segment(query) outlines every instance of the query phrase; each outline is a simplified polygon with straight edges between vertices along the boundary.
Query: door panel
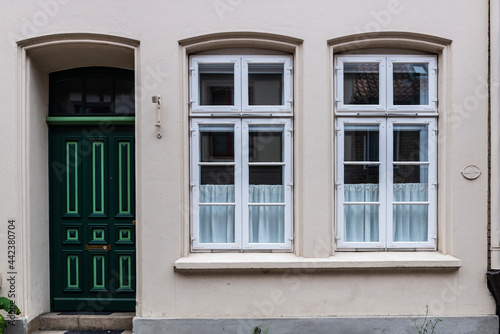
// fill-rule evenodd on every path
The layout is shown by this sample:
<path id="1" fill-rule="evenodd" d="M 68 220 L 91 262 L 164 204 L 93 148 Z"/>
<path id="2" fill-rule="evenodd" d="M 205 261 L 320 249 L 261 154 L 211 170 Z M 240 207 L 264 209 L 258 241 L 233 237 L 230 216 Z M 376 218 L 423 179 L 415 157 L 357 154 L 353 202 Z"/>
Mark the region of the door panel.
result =
<path id="1" fill-rule="evenodd" d="M 113 130 L 107 132 L 87 126 L 67 126 L 65 127 L 51 127 L 49 136 L 51 259 L 51 287 L 53 311 L 133 311 L 135 307 L 135 174 L 134 128 L 130 126 L 115 126 Z"/>

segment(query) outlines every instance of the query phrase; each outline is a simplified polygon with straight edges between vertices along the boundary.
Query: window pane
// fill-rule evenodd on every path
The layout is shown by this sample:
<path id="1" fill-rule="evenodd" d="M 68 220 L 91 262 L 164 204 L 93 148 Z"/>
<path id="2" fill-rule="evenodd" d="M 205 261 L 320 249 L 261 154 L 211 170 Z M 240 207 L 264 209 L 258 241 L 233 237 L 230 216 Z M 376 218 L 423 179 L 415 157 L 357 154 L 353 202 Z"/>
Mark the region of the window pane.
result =
<path id="1" fill-rule="evenodd" d="M 344 161 L 379 161 L 379 125 L 350 125 L 345 125 L 344 144 Z"/>
<path id="2" fill-rule="evenodd" d="M 283 185 L 283 170 L 284 166 L 249 166 L 249 185 Z"/>
<path id="3" fill-rule="evenodd" d="M 344 165 L 344 184 L 379 184 L 379 165 Z"/>
<path id="4" fill-rule="evenodd" d="M 424 63 L 393 63 L 393 105 L 425 105 L 429 104 L 429 91 L 428 68 L 428 64 Z"/>
<path id="5" fill-rule="evenodd" d="M 424 184 L 428 183 L 428 165 L 394 165 L 393 170 L 393 181 L 395 184 L 402 183 L 408 184 L 413 183 L 420 183 Z"/>
<path id="6" fill-rule="evenodd" d="M 235 239 L 235 232 L 234 223 L 235 219 L 234 206 L 199 206 L 199 227 L 200 243 L 233 243 Z"/>
<path id="7" fill-rule="evenodd" d="M 428 124 L 419 125 L 421 124 L 416 124 L 414 125 L 394 125 L 393 138 L 393 143 L 394 161 L 428 161 Z"/>
<path id="8" fill-rule="evenodd" d="M 103 78 L 92 78 L 86 80 L 85 113 L 90 114 L 104 114 L 112 112 L 111 105 L 113 89 L 113 81 L 111 78 L 107 79 Z"/>
<path id="9" fill-rule="evenodd" d="M 221 162 L 234 161 L 234 125 L 200 125 L 200 162 Z"/>
<path id="10" fill-rule="evenodd" d="M 71 80 L 66 80 L 60 81 L 56 83 L 55 92 L 57 100 L 56 113 L 59 114 L 79 114 L 83 112 L 82 107 L 82 103 L 83 79 L 73 79 Z"/>
<path id="11" fill-rule="evenodd" d="M 199 203 L 235 203 L 235 190 L 234 185 L 220 184 L 201 184 L 200 187 L 199 199 Z"/>
<path id="12" fill-rule="evenodd" d="M 346 242 L 379 242 L 379 205 L 344 205 L 344 213 L 345 235 L 344 237 Z"/>
<path id="13" fill-rule="evenodd" d="M 248 89 L 249 105 L 283 105 L 283 84 L 284 64 L 248 64 Z"/>
<path id="14" fill-rule="evenodd" d="M 411 241 L 415 242 L 420 241 L 428 241 L 428 205 L 393 205 L 393 237 L 394 241 L 398 242 Z"/>
<path id="15" fill-rule="evenodd" d="M 284 243 L 284 220 L 285 210 L 284 206 L 249 206 L 249 243 Z"/>
<path id="16" fill-rule="evenodd" d="M 379 202 L 379 184 L 365 184 L 344 184 L 344 202 Z"/>
<path id="17" fill-rule="evenodd" d="M 379 63 L 344 63 L 344 104 L 352 104 L 375 105 L 379 104 Z"/>
<path id="18" fill-rule="evenodd" d="M 283 132 L 284 126 L 271 126 L 260 125 L 258 126 L 249 126 L 249 162 L 283 162 Z"/>
<path id="19" fill-rule="evenodd" d="M 254 185 L 250 184 L 249 187 L 249 203 L 285 203 L 285 194 L 283 185 Z"/>
<path id="20" fill-rule="evenodd" d="M 199 64 L 199 83 L 200 105 L 234 105 L 234 64 Z"/>
<path id="21" fill-rule="evenodd" d="M 202 185 L 206 184 L 219 185 L 234 185 L 234 166 L 200 166 L 200 177 Z"/>
<path id="22" fill-rule="evenodd" d="M 125 115 L 131 115 L 135 114 L 135 89 L 133 80 L 128 79 L 117 78 L 115 81 L 115 113 Z"/>

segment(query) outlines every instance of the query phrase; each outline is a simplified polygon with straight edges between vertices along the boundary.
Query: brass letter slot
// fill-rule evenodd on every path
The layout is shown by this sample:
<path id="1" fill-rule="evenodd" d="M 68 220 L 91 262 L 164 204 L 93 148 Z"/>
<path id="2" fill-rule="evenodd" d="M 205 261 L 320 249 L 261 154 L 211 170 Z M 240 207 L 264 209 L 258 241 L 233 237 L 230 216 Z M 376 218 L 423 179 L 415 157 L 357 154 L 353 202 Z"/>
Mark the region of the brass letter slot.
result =
<path id="1" fill-rule="evenodd" d="M 86 245 L 85 248 L 85 250 L 102 250 L 107 251 L 111 250 L 111 245 Z"/>

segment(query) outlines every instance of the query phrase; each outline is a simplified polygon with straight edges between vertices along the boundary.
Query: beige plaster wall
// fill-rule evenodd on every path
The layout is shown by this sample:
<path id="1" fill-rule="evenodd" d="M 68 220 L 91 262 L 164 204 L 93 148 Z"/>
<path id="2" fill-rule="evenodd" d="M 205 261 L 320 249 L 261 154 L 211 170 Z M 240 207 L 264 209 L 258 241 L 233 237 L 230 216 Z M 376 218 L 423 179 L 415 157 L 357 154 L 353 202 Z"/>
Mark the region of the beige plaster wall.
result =
<path id="1" fill-rule="evenodd" d="M 50 56 L 26 56 L 44 61 L 23 69 L 23 48 L 17 48 L 15 43 L 39 36 L 66 33 L 92 33 L 119 36 L 139 41 L 134 60 L 138 81 L 137 153 L 138 264 L 138 315 L 146 317 L 246 317 L 421 314 L 429 304 L 433 313 L 451 315 L 494 314 L 494 303 L 486 287 L 487 254 L 488 146 L 488 101 L 482 85 L 488 76 L 488 2 L 473 0 L 408 1 L 382 0 L 325 1 L 245 0 L 126 1 L 118 5 L 116 1 L 83 2 L 74 0 L 29 0 L 22 6 L 13 2 L 1 2 L 0 81 L 2 111 L 0 155 L 4 161 L 0 181 L 0 225 L 0 245 L 5 244 L 7 219 L 16 218 L 19 225 L 19 266 L 23 266 L 18 283 L 21 305 L 31 317 L 48 309 L 47 202 L 24 199 L 42 196 L 47 183 L 45 167 L 37 167 L 36 161 L 46 159 L 45 131 L 42 114 L 46 104 L 46 76 L 49 71 L 74 64 L 88 64 L 89 53 L 79 53 L 76 46 L 61 50 L 62 56 L 55 64 Z M 444 63 L 440 63 L 440 71 L 439 146 L 439 250 L 463 260 L 460 270 L 414 269 L 386 269 L 307 271 L 261 271 L 174 272 L 173 262 L 188 254 L 189 196 L 187 90 L 186 54 L 178 41 L 201 35 L 228 32 L 272 33 L 302 40 L 295 50 L 295 125 L 294 149 L 295 187 L 294 200 L 295 255 L 336 259 L 332 235 L 334 226 L 333 161 L 332 53 L 327 41 L 347 35 L 384 32 L 391 31 L 425 34 L 450 40 Z M 163 139 L 156 139 L 155 108 L 150 99 L 151 95 L 163 95 Z M 476 164 L 484 173 L 475 181 L 464 180 L 459 171 L 467 164 Z M 31 90 L 22 84 L 27 72 L 36 73 Z M 97 62 L 114 65 L 111 51 Z M 0 257 L 0 273 L 7 273 L 7 259 Z M 30 104 L 24 108 L 23 91 L 28 95 Z M 23 130 L 25 116 L 30 120 L 28 131 Z M 123 67 L 130 62 L 120 60 L 115 66 Z M 404 254 L 393 257 L 404 261 Z M 64 62 L 67 56 L 75 62 Z"/>

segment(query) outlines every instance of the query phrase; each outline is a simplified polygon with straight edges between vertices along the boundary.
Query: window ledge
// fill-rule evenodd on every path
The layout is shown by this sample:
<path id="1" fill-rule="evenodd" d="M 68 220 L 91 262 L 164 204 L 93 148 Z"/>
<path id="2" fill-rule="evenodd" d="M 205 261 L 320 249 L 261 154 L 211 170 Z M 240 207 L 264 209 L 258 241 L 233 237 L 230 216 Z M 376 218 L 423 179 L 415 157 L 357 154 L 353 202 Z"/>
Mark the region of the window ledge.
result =
<path id="1" fill-rule="evenodd" d="M 459 269 L 462 265 L 462 261 L 450 255 L 444 255 L 438 252 L 336 252 L 334 256 L 326 258 L 309 258 L 299 257 L 290 253 L 204 253 L 192 254 L 174 261 L 174 271 L 191 271 L 228 270 L 278 270 L 301 269 L 323 270 L 334 269 L 397 269 L 414 268 L 431 269 Z"/>

